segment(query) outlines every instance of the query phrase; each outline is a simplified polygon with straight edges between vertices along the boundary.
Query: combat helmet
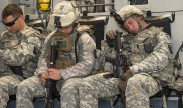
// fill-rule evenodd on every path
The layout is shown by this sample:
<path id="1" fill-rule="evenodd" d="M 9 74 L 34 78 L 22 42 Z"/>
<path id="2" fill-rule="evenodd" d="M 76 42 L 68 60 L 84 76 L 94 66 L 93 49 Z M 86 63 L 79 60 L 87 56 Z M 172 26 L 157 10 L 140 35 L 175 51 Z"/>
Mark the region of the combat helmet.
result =
<path id="1" fill-rule="evenodd" d="M 50 23 L 54 25 L 56 29 L 57 28 L 60 28 L 68 26 L 75 22 L 77 22 L 80 14 L 80 12 L 78 8 L 76 8 L 75 2 L 69 1 L 62 1 L 57 4 L 55 6 L 53 10 L 53 12 L 50 16 Z"/>
<path id="2" fill-rule="evenodd" d="M 130 5 L 125 5 L 127 6 L 122 7 L 118 12 L 119 15 L 123 21 L 124 21 L 130 17 L 132 17 L 136 20 L 139 25 L 140 30 L 139 28 L 140 32 L 142 29 L 142 25 L 140 23 L 140 19 L 136 17 L 138 16 L 142 16 L 143 18 L 144 13 L 142 12 L 143 11 L 134 6 Z"/>

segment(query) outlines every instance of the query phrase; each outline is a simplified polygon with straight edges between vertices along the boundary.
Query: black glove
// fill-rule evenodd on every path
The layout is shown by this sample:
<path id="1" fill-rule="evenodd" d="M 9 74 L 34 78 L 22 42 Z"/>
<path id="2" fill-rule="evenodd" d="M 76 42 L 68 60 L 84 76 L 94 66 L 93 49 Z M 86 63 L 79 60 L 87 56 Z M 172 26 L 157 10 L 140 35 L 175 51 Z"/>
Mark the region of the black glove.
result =
<path id="1" fill-rule="evenodd" d="M 106 33 L 106 41 L 110 47 L 114 47 L 114 39 L 111 39 Z"/>

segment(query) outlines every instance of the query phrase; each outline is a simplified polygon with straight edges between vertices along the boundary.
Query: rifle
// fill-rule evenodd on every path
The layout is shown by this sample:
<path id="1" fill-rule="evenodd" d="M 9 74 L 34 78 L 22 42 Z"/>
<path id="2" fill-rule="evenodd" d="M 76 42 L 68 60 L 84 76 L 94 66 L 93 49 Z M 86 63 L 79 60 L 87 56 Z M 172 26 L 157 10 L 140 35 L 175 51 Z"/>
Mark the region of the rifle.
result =
<path id="1" fill-rule="evenodd" d="M 129 68 L 129 64 L 126 57 L 123 53 L 121 45 L 121 38 L 122 32 L 116 31 L 116 34 L 114 42 L 114 49 L 116 50 L 117 54 L 116 59 L 115 57 L 115 62 L 116 70 L 114 72 L 114 77 L 118 77 L 119 78 L 123 73 L 124 75 L 124 71 L 125 73 Z"/>
<path id="2" fill-rule="evenodd" d="M 114 63 L 115 67 L 116 67 L 114 71 L 114 77 L 121 79 L 123 78 L 121 76 L 129 69 L 130 63 L 127 59 L 127 58 L 123 53 L 122 47 L 121 44 L 121 35 L 123 34 L 118 31 L 116 31 L 116 35 L 114 40 L 113 41 L 114 49 L 116 50 L 117 54 L 116 59 L 115 57 Z M 121 99 L 121 100 L 125 107 L 125 94 L 123 93 L 121 93 L 113 104 L 113 107 L 117 102 L 120 97 Z"/>
<path id="3" fill-rule="evenodd" d="M 120 78 L 121 75 L 129 69 L 129 64 L 126 57 L 123 53 L 121 43 L 121 38 L 122 32 L 120 32 L 117 30 L 116 29 L 116 34 L 115 39 L 111 39 L 107 36 L 106 38 L 109 45 L 110 43 L 110 46 L 113 46 L 117 53 L 116 57 L 115 58 L 109 57 L 105 57 L 106 61 L 108 61 L 114 64 L 116 68 L 115 67 L 114 73 L 114 77 L 119 78 Z"/>
<path id="4" fill-rule="evenodd" d="M 122 32 L 119 32 L 117 29 L 116 32 L 115 40 L 112 40 L 112 46 L 114 46 L 114 48 L 117 52 L 117 56 L 114 62 L 115 66 L 116 66 L 116 70 L 114 72 L 114 76 L 118 78 L 125 72 L 129 69 L 129 64 L 126 57 L 122 52 L 124 51 L 122 51 L 121 42 L 121 38 Z M 123 26 L 124 21 L 122 19 L 119 14 L 117 14 L 115 9 L 114 9 L 110 11 L 110 14 L 121 27 L 125 29 Z"/>
<path id="5" fill-rule="evenodd" d="M 114 17 L 115 20 L 122 28 L 123 26 L 124 21 L 122 19 L 119 14 L 117 14 L 115 9 L 114 8 L 111 12 L 110 10 L 110 14 L 113 18 Z"/>
<path id="6" fill-rule="evenodd" d="M 46 108 L 54 108 L 54 95 L 56 88 L 56 80 L 55 80 L 48 78 L 46 81 L 46 93 L 47 101 Z M 55 58 L 56 52 L 56 48 L 57 46 L 52 43 L 51 46 L 50 62 L 50 68 L 54 68 L 56 57 Z"/>

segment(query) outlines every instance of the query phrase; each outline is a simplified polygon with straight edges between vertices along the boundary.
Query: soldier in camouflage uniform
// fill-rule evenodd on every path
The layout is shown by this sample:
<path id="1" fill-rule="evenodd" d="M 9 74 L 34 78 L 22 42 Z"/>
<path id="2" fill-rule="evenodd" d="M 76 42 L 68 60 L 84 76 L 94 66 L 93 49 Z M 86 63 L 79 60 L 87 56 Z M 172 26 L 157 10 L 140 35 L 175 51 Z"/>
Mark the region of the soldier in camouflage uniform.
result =
<path id="1" fill-rule="evenodd" d="M 9 95 L 15 95 L 17 85 L 24 79 L 34 75 L 34 72 L 37 67 L 39 52 L 41 44 L 41 42 L 39 38 L 40 33 L 32 28 L 27 26 L 24 20 L 23 13 L 21 9 L 18 5 L 13 4 L 9 4 L 3 9 L 2 14 L 2 21 L 5 26 L 6 26 L 7 30 L 7 31 L 3 32 L 0 37 L 0 59 L 1 57 L 0 65 L 1 69 L 0 70 L 0 108 L 6 108 L 8 100 L 9 100 Z"/>
<path id="2" fill-rule="evenodd" d="M 62 1 L 56 5 L 53 11 L 53 13 L 50 17 L 50 23 L 54 25 L 57 29 L 48 35 L 44 43 L 38 63 L 38 69 L 34 72 L 37 75 L 25 80 L 17 87 L 18 91 L 17 95 L 17 103 L 16 108 L 33 108 L 33 104 L 32 101 L 34 97 L 46 97 L 45 86 L 45 82 L 48 77 L 52 79 L 57 80 L 57 88 L 60 93 L 61 97 L 60 99 L 61 103 L 61 108 L 77 108 L 79 99 L 78 92 L 79 94 L 78 87 L 79 83 L 80 83 L 82 78 L 87 76 L 91 74 L 94 65 L 94 61 L 95 61 L 93 52 L 96 47 L 95 41 L 90 36 L 87 32 L 78 28 L 77 21 L 79 17 L 79 13 L 78 9 L 73 6 L 72 2 L 66 1 Z M 50 53 L 49 55 L 51 44 L 57 44 L 58 48 L 57 57 L 56 61 L 55 68 L 49 68 L 49 59 Z M 81 36 L 78 38 L 76 37 Z"/>
<path id="3" fill-rule="evenodd" d="M 121 25 L 128 31 L 134 35 L 123 35 L 121 38 L 121 42 L 123 54 L 127 57 L 130 65 L 129 69 L 125 73 L 120 76 L 121 79 L 110 77 L 109 71 L 111 73 L 113 68 L 107 60 L 104 62 L 104 70 L 105 72 L 101 74 L 97 74 L 83 79 L 79 89 L 80 93 L 80 108 L 98 108 L 98 99 L 103 98 L 112 97 L 116 95 L 120 92 L 125 93 L 126 99 L 126 108 L 149 108 L 149 97 L 155 95 L 159 91 L 165 86 L 173 82 L 174 78 L 173 73 L 173 63 L 171 63 L 172 57 L 173 57 L 170 50 L 171 43 L 171 39 L 168 34 L 162 31 L 162 28 L 151 26 L 151 24 L 147 24 L 143 19 L 143 15 L 142 11 L 135 7 L 130 5 L 122 7 L 118 13 L 124 22 Z M 110 40 L 106 41 L 102 41 L 102 51 L 101 56 L 104 55 L 103 60 L 109 56 L 112 58 L 115 58 L 116 52 L 111 46 Z M 108 39 L 114 39 L 117 31 L 112 30 L 106 33 L 110 38 Z"/>

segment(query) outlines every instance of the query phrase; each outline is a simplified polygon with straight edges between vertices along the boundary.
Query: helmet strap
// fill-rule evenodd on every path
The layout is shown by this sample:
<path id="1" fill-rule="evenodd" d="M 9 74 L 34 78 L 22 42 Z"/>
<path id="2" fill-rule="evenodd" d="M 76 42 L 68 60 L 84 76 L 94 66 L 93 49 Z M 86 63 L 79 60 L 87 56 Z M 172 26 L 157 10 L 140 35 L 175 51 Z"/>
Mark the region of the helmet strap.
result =
<path id="1" fill-rule="evenodd" d="M 138 15 L 133 15 L 132 17 L 136 20 L 139 26 L 139 28 L 138 32 L 141 32 L 142 30 L 142 28 L 141 19 L 136 16 Z"/>

